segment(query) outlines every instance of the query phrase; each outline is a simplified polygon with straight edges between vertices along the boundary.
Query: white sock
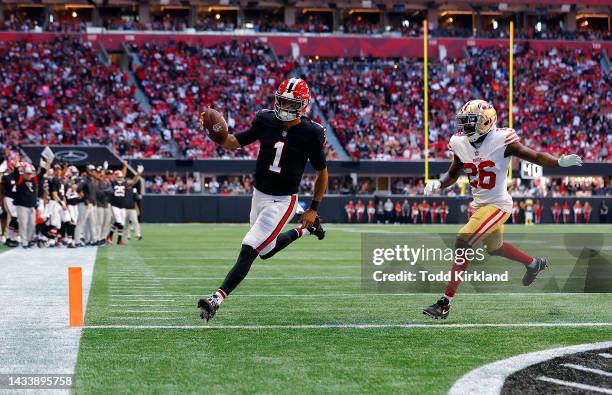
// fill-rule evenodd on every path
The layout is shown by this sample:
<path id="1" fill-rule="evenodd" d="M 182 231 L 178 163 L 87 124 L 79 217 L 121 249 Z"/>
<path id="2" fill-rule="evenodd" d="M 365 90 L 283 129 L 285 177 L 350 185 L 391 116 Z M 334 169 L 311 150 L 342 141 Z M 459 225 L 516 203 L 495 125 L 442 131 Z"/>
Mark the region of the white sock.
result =
<path id="1" fill-rule="evenodd" d="M 225 299 L 227 295 L 223 291 L 219 289 L 217 292 L 215 292 L 214 296 L 216 296 L 218 300 L 217 301 L 218 305 L 219 304 Z"/>
<path id="2" fill-rule="evenodd" d="M 526 266 L 532 269 L 537 267 L 537 259 L 535 258 L 533 258 L 532 262 Z"/>

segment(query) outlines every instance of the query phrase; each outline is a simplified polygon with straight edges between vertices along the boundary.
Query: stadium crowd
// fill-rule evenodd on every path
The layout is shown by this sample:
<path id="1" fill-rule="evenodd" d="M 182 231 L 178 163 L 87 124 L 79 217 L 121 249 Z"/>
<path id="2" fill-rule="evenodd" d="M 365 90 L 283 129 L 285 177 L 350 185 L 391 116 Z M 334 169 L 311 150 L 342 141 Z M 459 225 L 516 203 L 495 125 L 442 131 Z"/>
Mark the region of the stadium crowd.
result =
<path id="1" fill-rule="evenodd" d="M 0 107 L 4 108 L 0 115 L 0 148 L 16 144 L 71 144 L 80 145 L 101 144 L 108 145 L 124 157 L 154 156 L 164 152 L 163 143 L 156 132 L 159 128 L 159 120 L 153 117 L 145 117 L 134 97 L 134 87 L 128 85 L 126 74 L 115 65 L 104 65 L 98 57 L 98 53 L 90 42 L 65 37 L 46 42 L 35 43 L 25 40 L 12 43 L 0 41 Z"/>
<path id="2" fill-rule="evenodd" d="M 230 151 L 220 148 L 201 133 L 199 126 L 199 116 L 201 109 L 211 106 L 225 114 L 230 128 L 234 130 L 243 130 L 247 128 L 252 115 L 257 109 L 270 106 L 274 90 L 283 72 L 283 66 L 274 63 L 268 45 L 260 41 L 246 41 L 242 43 L 235 41 L 210 47 L 191 46 L 181 42 L 166 44 L 146 44 L 139 47 L 133 45 L 132 50 L 137 53 L 142 64 L 136 73 L 139 83 L 150 100 L 153 112 L 160 114 L 167 128 L 171 130 L 172 138 L 177 142 L 179 155 L 186 158 L 218 157 L 227 158 L 253 158 L 258 146 L 250 146 L 243 150 Z"/>
<path id="3" fill-rule="evenodd" d="M 313 81 L 315 96 L 338 137 L 352 157 L 375 159 L 421 159 L 423 143 L 422 63 L 417 61 L 360 58 L 350 60 L 341 58 L 304 63 L 309 78 Z M 516 57 L 514 124 L 526 144 L 549 151 L 554 154 L 566 154 L 578 146 L 578 153 L 590 161 L 612 161 L 612 115 L 610 111 L 612 75 L 602 72 L 599 52 L 585 53 L 579 50 L 554 50 L 542 52 L 522 47 Z M 434 158 L 450 158 L 447 141 L 453 133 L 454 115 L 463 103 L 466 90 L 494 104 L 498 112 L 500 126 L 507 125 L 508 69 L 506 53 L 500 48 L 484 48 L 470 47 L 465 58 L 430 62 L 430 156 Z"/>
<path id="4" fill-rule="evenodd" d="M 74 38 L 58 37 L 48 42 L 18 41 L 14 43 L 0 42 L 0 105 L 5 109 L 0 115 L 0 147 L 10 144 L 105 144 L 128 158 L 255 158 L 257 144 L 241 150 L 229 151 L 218 147 L 200 131 L 198 118 L 201 108 L 212 106 L 226 115 L 230 130 L 245 130 L 257 109 L 271 107 L 274 90 L 280 80 L 295 71 L 303 71 L 312 88 L 314 97 L 341 143 L 353 158 L 418 160 L 423 158 L 423 125 L 422 62 L 412 59 L 337 58 L 298 63 L 289 59 L 276 59 L 267 44 L 258 40 L 221 43 L 209 48 L 180 43 L 131 45 L 141 64 L 133 68 L 137 85 L 130 85 L 128 74 L 112 63 L 106 65 L 92 43 Z M 609 105 L 612 101 L 612 74 L 602 72 L 599 52 L 554 49 L 544 53 L 521 46 L 516 55 L 514 123 L 524 143 L 560 155 L 576 149 L 588 161 L 612 161 L 612 112 Z M 507 57 L 503 49 L 469 47 L 464 58 L 430 61 L 430 157 L 441 159 L 450 158 L 447 143 L 453 132 L 454 115 L 465 99 L 466 90 L 493 103 L 499 112 L 499 126 L 507 125 Z M 150 102 L 150 110 L 145 111 L 134 96 L 138 85 Z M 328 158 L 338 157 L 333 150 L 328 149 Z"/>
<path id="5" fill-rule="evenodd" d="M 0 243 L 13 247 L 21 246 L 25 249 L 33 247 L 62 247 L 75 248 L 89 245 L 96 246 L 111 244 L 125 245 L 124 234 L 129 240 L 132 230 L 139 241 L 142 237 L 138 218 L 142 194 L 140 176 L 145 169 L 140 165 L 134 178 L 127 179 L 127 165 L 125 161 L 122 170 L 111 170 L 106 163 L 102 166 L 87 165 L 83 172 L 76 167 L 49 157 L 42 159 L 37 167 L 21 158 L 19 152 L 6 149 L 0 156 Z"/>

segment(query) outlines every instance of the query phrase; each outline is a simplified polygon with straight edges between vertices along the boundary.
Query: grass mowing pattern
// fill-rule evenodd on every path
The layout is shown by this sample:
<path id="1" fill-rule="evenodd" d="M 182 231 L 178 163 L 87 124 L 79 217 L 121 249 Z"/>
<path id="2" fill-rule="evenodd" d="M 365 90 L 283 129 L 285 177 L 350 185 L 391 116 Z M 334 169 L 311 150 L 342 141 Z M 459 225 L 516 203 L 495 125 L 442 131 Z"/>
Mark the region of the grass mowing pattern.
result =
<path id="1" fill-rule="evenodd" d="M 256 392 L 279 393 L 355 393 L 376 392 L 445 393 L 456 379 L 473 368 L 489 362 L 525 352 L 566 345 L 609 340 L 612 336 L 611 327 L 549 328 L 355 329 L 167 330 L 84 329 L 77 367 L 77 393 L 203 393 Z M 256 261 L 246 280 L 223 305 L 212 325 L 327 324 L 371 323 L 392 324 L 418 323 L 439 324 L 421 315 L 421 309 L 435 300 L 437 295 L 388 295 L 376 296 L 360 293 L 360 231 L 375 232 L 454 232 L 458 226 L 358 226 L 338 225 L 331 228 L 323 242 L 311 238 L 299 241 L 270 260 Z M 235 260 L 246 225 L 148 225 L 143 228 L 145 240 L 99 250 L 85 324 L 166 325 L 203 325 L 195 306 L 197 299 L 217 287 Z M 459 295 L 448 320 L 453 323 L 608 322 L 612 322 L 612 298 L 586 294 L 538 296 L 534 295 Z M 509 232 L 568 232 L 609 232 L 612 227 L 589 227 L 522 226 L 507 228 Z"/>

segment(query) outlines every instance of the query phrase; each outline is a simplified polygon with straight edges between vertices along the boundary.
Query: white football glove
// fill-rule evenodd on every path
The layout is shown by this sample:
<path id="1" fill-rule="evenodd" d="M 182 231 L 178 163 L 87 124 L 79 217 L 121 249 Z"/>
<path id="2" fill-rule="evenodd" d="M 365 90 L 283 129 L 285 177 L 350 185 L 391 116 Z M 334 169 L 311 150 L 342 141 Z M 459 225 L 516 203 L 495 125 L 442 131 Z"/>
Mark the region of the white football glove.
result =
<path id="1" fill-rule="evenodd" d="M 436 192 L 441 188 L 441 184 L 440 181 L 436 180 L 432 180 L 428 182 L 427 183 L 424 189 L 424 194 L 427 195 L 431 195 Z"/>
<path id="2" fill-rule="evenodd" d="M 560 167 L 581 166 L 582 166 L 582 160 L 580 156 L 573 154 L 569 155 L 563 155 L 558 159 L 558 163 Z"/>
<path id="3" fill-rule="evenodd" d="M 4 161 L 0 164 L 0 173 L 4 173 L 8 168 L 8 165 L 6 160 Z"/>
<path id="4" fill-rule="evenodd" d="M 103 165 L 103 169 L 106 170 L 108 169 L 108 161 L 104 161 Z"/>
<path id="5" fill-rule="evenodd" d="M 142 165 L 138 165 L 137 167 L 137 171 L 138 175 L 141 175 L 142 174 L 144 170 L 144 166 Z"/>

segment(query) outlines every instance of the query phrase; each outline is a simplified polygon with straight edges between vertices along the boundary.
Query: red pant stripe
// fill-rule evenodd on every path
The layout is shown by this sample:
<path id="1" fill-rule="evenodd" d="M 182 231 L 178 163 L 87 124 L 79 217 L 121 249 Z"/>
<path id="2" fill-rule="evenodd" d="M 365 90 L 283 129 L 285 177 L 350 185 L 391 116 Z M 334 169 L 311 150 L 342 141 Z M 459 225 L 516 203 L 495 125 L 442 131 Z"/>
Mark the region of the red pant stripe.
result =
<path id="1" fill-rule="evenodd" d="M 289 218 L 289 217 L 293 211 L 296 201 L 297 200 L 296 195 L 292 195 L 290 204 L 287 210 L 279 223 L 271 235 L 258 247 L 255 249 L 258 253 L 262 250 L 274 240 L 275 240 L 278 235 L 282 229 L 285 225 Z"/>

